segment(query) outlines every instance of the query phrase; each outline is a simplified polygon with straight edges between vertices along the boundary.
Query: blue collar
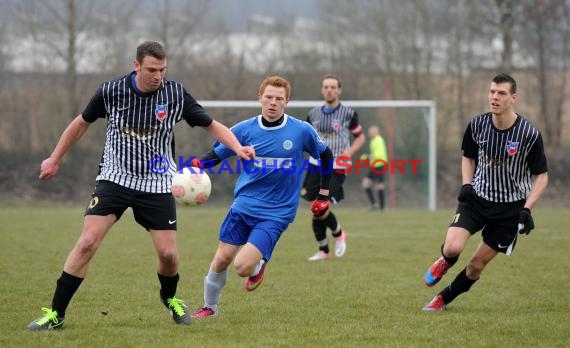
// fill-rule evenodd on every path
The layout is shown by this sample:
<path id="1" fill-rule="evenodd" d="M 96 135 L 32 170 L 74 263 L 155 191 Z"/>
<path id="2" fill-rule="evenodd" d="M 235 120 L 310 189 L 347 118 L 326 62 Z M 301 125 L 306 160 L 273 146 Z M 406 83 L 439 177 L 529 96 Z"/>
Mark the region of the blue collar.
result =
<path id="1" fill-rule="evenodd" d="M 136 72 L 132 72 L 130 77 L 131 85 L 135 91 L 136 93 L 144 95 L 149 93 L 145 93 L 139 90 L 136 84 Z"/>
<path id="2" fill-rule="evenodd" d="M 339 109 L 341 105 L 340 102 L 338 106 L 334 108 L 329 108 L 325 106 L 327 105 L 323 105 L 321 108 L 322 113 L 326 115 L 329 115 L 333 113 Z"/>

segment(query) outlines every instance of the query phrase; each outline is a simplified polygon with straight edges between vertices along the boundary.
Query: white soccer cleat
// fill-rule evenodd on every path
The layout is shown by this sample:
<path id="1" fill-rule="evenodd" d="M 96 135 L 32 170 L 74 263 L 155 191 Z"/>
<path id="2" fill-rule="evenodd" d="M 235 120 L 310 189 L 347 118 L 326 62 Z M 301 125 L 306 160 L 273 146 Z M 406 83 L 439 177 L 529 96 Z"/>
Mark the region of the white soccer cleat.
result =
<path id="1" fill-rule="evenodd" d="M 307 259 L 310 261 L 314 261 L 327 260 L 331 257 L 329 253 L 326 253 L 322 251 L 318 251 L 317 253 Z"/>
<path id="2" fill-rule="evenodd" d="M 346 235 L 344 231 L 342 231 L 340 236 L 335 238 L 335 256 L 337 257 L 341 257 L 345 254 L 346 248 Z"/>

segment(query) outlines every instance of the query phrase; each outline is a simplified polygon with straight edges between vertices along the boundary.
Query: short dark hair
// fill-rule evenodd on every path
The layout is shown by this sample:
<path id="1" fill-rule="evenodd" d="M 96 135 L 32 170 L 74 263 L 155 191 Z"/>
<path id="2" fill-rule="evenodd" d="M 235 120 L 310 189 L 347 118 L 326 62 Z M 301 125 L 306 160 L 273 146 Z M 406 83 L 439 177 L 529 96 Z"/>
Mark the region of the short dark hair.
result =
<path id="1" fill-rule="evenodd" d="M 136 52 L 136 60 L 142 64 L 143 59 L 147 56 L 151 56 L 159 60 L 163 60 L 166 59 L 166 53 L 164 48 L 159 42 L 153 41 L 145 41 L 138 46 Z"/>
<path id="2" fill-rule="evenodd" d="M 337 81 L 339 89 L 340 87 L 341 89 L 341 80 L 339 76 L 332 74 L 328 74 L 323 77 L 323 81 L 327 79 L 333 79 Z"/>
<path id="3" fill-rule="evenodd" d="M 492 81 L 493 82 L 497 84 L 505 83 L 509 83 L 512 85 L 511 86 L 510 90 L 511 94 L 515 94 L 517 91 L 517 85 L 515 79 L 509 75 L 508 75 L 504 73 L 500 73 L 493 78 Z"/>

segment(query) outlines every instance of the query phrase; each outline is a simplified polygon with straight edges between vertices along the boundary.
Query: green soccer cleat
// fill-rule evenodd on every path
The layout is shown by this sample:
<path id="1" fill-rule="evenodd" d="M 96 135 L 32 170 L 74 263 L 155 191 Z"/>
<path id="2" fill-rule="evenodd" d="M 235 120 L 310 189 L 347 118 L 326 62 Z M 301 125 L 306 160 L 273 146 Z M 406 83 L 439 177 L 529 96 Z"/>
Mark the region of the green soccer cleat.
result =
<path id="1" fill-rule="evenodd" d="M 41 310 L 45 313 L 41 317 L 33 321 L 27 326 L 29 330 L 34 331 L 51 330 L 60 329 L 63 325 L 64 321 L 64 317 L 59 317 L 57 311 L 53 310 L 50 308 L 43 307 Z"/>
<path id="2" fill-rule="evenodd" d="M 178 324 L 184 324 L 188 325 L 191 324 L 191 315 L 187 307 L 182 300 L 175 298 L 177 297 L 173 297 L 162 301 L 163 303 L 171 313 L 174 321 Z"/>

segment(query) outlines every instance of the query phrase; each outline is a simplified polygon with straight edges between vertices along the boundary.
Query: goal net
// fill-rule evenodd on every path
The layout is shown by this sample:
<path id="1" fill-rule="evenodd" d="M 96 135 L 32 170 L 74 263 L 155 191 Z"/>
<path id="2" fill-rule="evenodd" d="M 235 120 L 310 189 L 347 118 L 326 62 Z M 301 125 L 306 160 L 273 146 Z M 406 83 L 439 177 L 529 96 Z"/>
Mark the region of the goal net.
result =
<path id="1" fill-rule="evenodd" d="M 433 211 L 436 207 L 436 105 L 434 101 L 422 100 L 342 100 L 343 104 L 356 109 L 365 134 L 369 126 L 378 125 L 386 142 L 389 157 L 388 166 L 384 174 L 386 203 L 388 208 L 402 207 L 407 208 L 421 208 Z M 260 105 L 258 101 L 211 100 L 199 102 L 213 117 L 229 126 L 233 125 L 247 118 L 260 113 Z M 352 173 L 349 174 L 345 183 L 345 199 L 342 204 L 348 206 L 368 206 L 367 198 L 361 187 L 362 178 L 368 173 L 368 168 L 357 168 L 355 161 L 363 154 L 369 151 L 368 136 L 365 144 L 353 158 Z M 322 105 L 322 100 L 300 100 L 289 102 L 285 112 L 290 115 L 305 120 L 309 110 L 313 107 Z M 216 190 L 232 192 L 234 180 L 213 179 Z"/>

